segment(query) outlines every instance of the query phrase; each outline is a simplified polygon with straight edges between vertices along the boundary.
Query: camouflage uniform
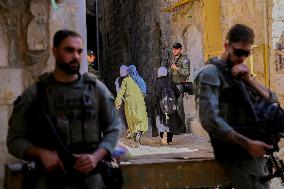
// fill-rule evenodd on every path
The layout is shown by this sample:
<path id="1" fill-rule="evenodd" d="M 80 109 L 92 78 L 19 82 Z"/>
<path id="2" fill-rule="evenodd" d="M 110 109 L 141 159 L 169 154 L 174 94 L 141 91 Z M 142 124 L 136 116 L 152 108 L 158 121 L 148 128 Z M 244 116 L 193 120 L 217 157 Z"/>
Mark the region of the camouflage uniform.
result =
<path id="1" fill-rule="evenodd" d="M 206 64 L 197 75 L 194 82 L 195 86 L 195 92 L 196 104 L 198 107 L 200 120 L 203 127 L 210 135 L 212 145 L 214 150 L 215 158 L 220 161 L 226 163 L 228 170 L 232 175 L 233 183 L 237 188 L 268 188 L 268 183 L 260 184 L 258 177 L 269 174 L 266 165 L 266 160 L 263 158 L 252 158 L 247 151 L 247 150 L 239 145 L 227 142 L 221 139 L 224 135 L 234 129 L 239 129 L 241 125 L 246 127 L 250 118 L 248 117 L 249 113 L 244 102 L 240 96 L 242 95 L 239 91 L 239 89 L 231 75 L 230 69 L 224 66 L 224 70 L 222 71 L 212 64 Z M 227 65 L 219 59 L 215 58 L 210 60 L 210 63 L 214 62 L 223 65 Z M 271 92 L 271 102 L 276 100 L 275 96 Z"/>
<path id="2" fill-rule="evenodd" d="M 169 74 L 172 79 L 175 82 L 173 83 L 179 84 L 187 80 L 190 74 L 190 61 L 187 57 L 186 55 L 181 55 L 177 58 L 174 58 L 172 61 L 170 66 L 169 67 Z M 175 70 L 171 69 L 171 65 L 173 64 L 176 64 L 177 67 L 181 69 L 179 70 Z"/>
<path id="3" fill-rule="evenodd" d="M 92 153 L 98 148 L 104 148 L 110 153 L 114 150 L 119 136 L 119 130 L 121 123 L 114 105 L 114 98 L 104 84 L 86 74 L 80 76 L 78 80 L 71 83 L 61 83 L 56 81 L 51 74 L 47 74 L 40 79 L 46 87 L 47 94 L 48 108 L 49 115 L 60 135 L 63 142 L 67 144 L 72 153 Z M 20 97 L 18 97 L 14 104 L 14 109 L 9 121 L 9 127 L 7 141 L 8 150 L 12 155 L 25 160 L 24 153 L 30 146 L 39 146 L 48 149 L 52 149 L 50 138 L 46 137 L 47 133 L 42 133 L 43 129 L 40 124 L 35 124 L 41 111 L 34 106 L 37 96 L 37 85 L 33 85 L 26 89 Z M 38 180 L 36 188 L 72 188 L 76 189 L 83 188 L 93 188 L 100 189 L 104 187 L 100 175 L 96 174 L 92 174 L 78 178 L 76 177 L 71 179 L 63 174 L 56 177 L 52 173 L 47 173 L 42 170 L 42 174 Z"/>
<path id="4" fill-rule="evenodd" d="M 189 80 L 190 72 L 190 60 L 186 57 L 188 56 L 184 55 L 181 54 L 178 58 L 174 58 L 171 63 L 169 67 L 169 75 L 172 80 L 177 86 L 177 87 L 181 93 L 183 93 L 183 89 L 181 85 L 179 84 L 181 83 Z M 178 114 L 180 117 L 182 121 L 182 124 L 184 124 L 181 128 L 185 128 L 181 131 L 184 132 L 186 131 L 185 127 L 185 115 L 184 108 L 183 103 L 184 105 L 183 99 L 183 95 L 180 95 L 178 99 Z M 175 63 L 177 67 L 181 69 L 179 70 L 175 70 L 171 69 L 171 65 Z"/>
<path id="5" fill-rule="evenodd" d="M 92 75 L 97 79 L 101 80 L 99 74 L 99 72 L 93 68 L 92 63 L 88 63 L 88 72 Z"/>

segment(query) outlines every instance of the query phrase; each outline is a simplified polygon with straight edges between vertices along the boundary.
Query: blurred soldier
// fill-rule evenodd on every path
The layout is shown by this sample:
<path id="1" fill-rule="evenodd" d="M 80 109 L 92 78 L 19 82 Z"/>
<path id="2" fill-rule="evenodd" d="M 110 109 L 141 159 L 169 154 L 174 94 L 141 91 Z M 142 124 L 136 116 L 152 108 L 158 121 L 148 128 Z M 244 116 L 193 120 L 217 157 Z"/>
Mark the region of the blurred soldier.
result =
<path id="1" fill-rule="evenodd" d="M 216 159 L 227 165 L 227 171 L 231 174 L 234 188 L 241 189 L 247 188 L 250 189 L 264 189 L 269 188 L 269 182 L 261 183 L 259 178 L 268 174 L 265 158 L 263 156 L 267 150 L 273 147 L 259 140 L 252 139 L 239 133 L 252 127 L 252 117 L 247 107 L 247 103 L 243 100 L 241 91 L 238 83 L 241 79 L 247 87 L 252 89 L 256 92 L 263 98 L 272 102 L 277 101 L 276 97 L 266 88 L 251 77 L 249 70 L 244 61 L 250 55 L 252 46 L 254 42 L 254 34 L 252 29 L 244 25 L 238 24 L 231 28 L 227 35 L 227 42 L 224 43 L 225 51 L 220 58 L 213 58 L 209 60 L 207 65 L 200 71 L 195 80 L 195 86 L 196 103 L 198 107 L 200 120 L 203 127 L 210 135 L 211 141 Z"/>
<path id="2" fill-rule="evenodd" d="M 87 74 L 82 75 L 78 72 L 82 61 L 83 41 L 80 35 L 70 30 L 60 30 L 55 34 L 52 51 L 56 61 L 55 70 L 51 73 L 46 74 L 40 77 L 40 81 L 35 85 L 30 86 L 17 99 L 14 103 L 14 109 L 9 121 L 9 127 L 7 139 L 7 144 L 9 152 L 16 157 L 27 160 L 34 160 L 36 163 L 36 169 L 38 178 L 35 181 L 35 188 L 62 189 L 72 188 L 75 189 L 82 189 L 93 188 L 100 189 L 104 188 L 104 184 L 100 175 L 97 171 L 94 171 L 98 164 L 103 158 L 112 153 L 117 143 L 121 124 L 120 120 L 114 104 L 114 98 L 104 84 Z M 56 132 L 52 132 L 53 126 L 57 133 L 62 143 L 66 145 L 67 149 L 63 149 L 53 137 Z M 71 159 L 61 155 L 68 150 L 73 155 Z M 72 159 L 73 157 L 73 161 L 70 167 L 64 166 Z M 46 115 L 50 118 L 50 122 L 45 122 Z"/>

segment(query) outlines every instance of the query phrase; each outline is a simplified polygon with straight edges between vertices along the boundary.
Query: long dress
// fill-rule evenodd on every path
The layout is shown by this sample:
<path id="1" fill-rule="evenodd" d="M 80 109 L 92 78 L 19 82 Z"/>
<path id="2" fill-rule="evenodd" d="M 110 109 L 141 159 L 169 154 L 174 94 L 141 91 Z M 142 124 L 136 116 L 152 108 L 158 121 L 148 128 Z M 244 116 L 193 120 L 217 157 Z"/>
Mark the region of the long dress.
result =
<path id="1" fill-rule="evenodd" d="M 161 100 L 162 96 L 162 90 L 165 86 L 169 86 L 174 92 L 176 99 L 180 96 L 180 93 L 175 84 L 169 78 L 165 77 L 160 77 L 155 80 L 155 94 L 157 110 L 157 115 L 159 116 L 161 123 L 162 123 L 167 127 L 168 127 L 170 132 L 177 135 L 180 134 L 182 130 L 181 125 L 182 127 L 182 121 L 178 114 L 178 112 L 175 113 L 167 116 L 170 118 L 167 120 L 166 121 L 166 116 L 162 111 L 159 105 L 159 101 Z"/>
<path id="2" fill-rule="evenodd" d="M 127 120 L 126 118 L 124 104 L 124 100 L 123 98 L 121 106 L 119 110 L 120 115 L 124 123 L 126 131 L 127 130 L 128 130 Z M 115 82 L 116 91 L 117 95 L 120 90 L 122 83 L 123 79 L 127 76 L 123 77 L 121 76 L 117 78 Z"/>
<path id="3" fill-rule="evenodd" d="M 127 77 L 123 79 L 121 87 L 116 98 L 115 103 L 117 107 L 121 105 L 123 97 L 124 97 L 125 105 L 125 111 L 128 127 L 129 130 L 131 134 L 134 134 L 140 131 L 144 132 L 148 130 L 148 121 L 145 103 L 143 95 L 139 87 L 138 86 L 130 76 Z"/>

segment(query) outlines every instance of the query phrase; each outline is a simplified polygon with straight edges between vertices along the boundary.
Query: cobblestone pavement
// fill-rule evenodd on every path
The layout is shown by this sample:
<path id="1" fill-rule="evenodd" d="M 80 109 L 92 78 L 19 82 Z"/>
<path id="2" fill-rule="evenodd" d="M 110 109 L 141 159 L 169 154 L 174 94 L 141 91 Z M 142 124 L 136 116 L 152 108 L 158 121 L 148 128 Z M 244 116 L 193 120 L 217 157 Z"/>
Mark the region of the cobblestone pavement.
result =
<path id="1" fill-rule="evenodd" d="M 142 135 L 141 140 L 141 146 L 132 139 L 128 139 L 122 138 L 120 141 L 124 144 L 129 147 L 130 152 L 133 156 L 144 155 L 158 154 L 173 153 L 191 152 L 193 153 L 199 151 L 207 151 L 212 152 L 212 148 L 208 140 L 209 139 L 188 134 L 183 134 L 179 135 L 174 135 L 173 140 L 173 142 L 166 146 L 165 146 L 161 144 L 161 138 L 159 137 L 150 137 L 146 135 Z"/>

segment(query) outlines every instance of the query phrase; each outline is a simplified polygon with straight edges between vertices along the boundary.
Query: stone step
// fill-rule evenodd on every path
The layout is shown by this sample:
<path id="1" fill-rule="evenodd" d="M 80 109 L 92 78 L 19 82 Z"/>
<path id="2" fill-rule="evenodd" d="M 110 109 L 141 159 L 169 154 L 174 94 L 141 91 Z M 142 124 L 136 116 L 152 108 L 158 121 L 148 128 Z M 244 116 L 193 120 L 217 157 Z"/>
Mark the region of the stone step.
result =
<path id="1" fill-rule="evenodd" d="M 127 162 L 121 162 L 120 166 L 122 170 L 124 182 L 123 189 L 131 189 L 135 188 L 137 189 L 154 188 L 152 189 L 161 188 L 211 188 L 217 186 L 226 186 L 230 184 L 230 179 L 223 166 L 213 159 L 211 152 L 200 152 L 173 153 L 138 156 L 133 156 L 132 159 Z M 21 166 L 20 162 L 15 164 L 5 164 L 5 189 L 20 189 L 22 180 Z"/>

